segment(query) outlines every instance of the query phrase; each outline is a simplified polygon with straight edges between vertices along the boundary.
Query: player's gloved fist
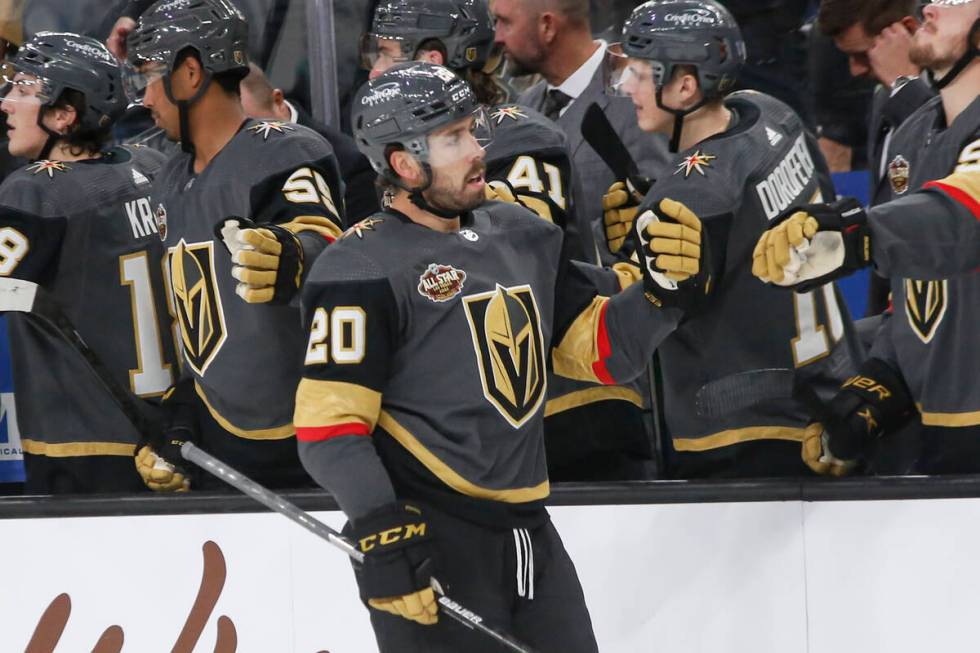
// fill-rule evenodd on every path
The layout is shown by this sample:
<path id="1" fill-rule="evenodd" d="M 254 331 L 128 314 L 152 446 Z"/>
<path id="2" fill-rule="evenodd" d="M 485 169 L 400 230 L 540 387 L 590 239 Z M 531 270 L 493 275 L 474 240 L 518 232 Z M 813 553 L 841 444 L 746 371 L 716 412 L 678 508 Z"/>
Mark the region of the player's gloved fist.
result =
<path id="1" fill-rule="evenodd" d="M 428 524 L 419 508 L 413 505 L 401 503 L 380 508 L 352 523 L 355 543 L 364 554 L 363 564 L 359 571 L 362 596 L 370 607 L 397 615 L 423 625 L 434 625 L 438 619 L 438 603 L 431 585 L 432 565 Z"/>
<path id="2" fill-rule="evenodd" d="M 802 447 L 802 459 L 812 470 L 818 474 L 838 477 L 848 475 L 858 464 L 853 460 L 843 460 L 834 456 L 829 445 L 829 435 L 820 422 L 814 422 L 807 426 L 804 433 Z"/>
<path id="3" fill-rule="evenodd" d="M 501 201 L 511 203 L 520 203 L 516 197 L 513 190 L 506 181 L 498 180 L 488 180 L 485 185 L 485 199 L 489 201 Z"/>
<path id="4" fill-rule="evenodd" d="M 135 462 L 137 470 L 147 487 L 156 492 L 183 492 L 190 490 L 190 481 L 187 472 L 179 463 L 183 458 L 179 450 L 190 434 L 186 429 L 177 428 L 169 430 L 154 442 L 144 439 L 136 446 Z"/>
<path id="5" fill-rule="evenodd" d="M 862 206 L 852 198 L 844 198 L 830 204 L 815 204 L 787 212 L 774 221 L 774 226 L 761 235 L 753 253 L 753 274 L 763 281 L 794 288 L 802 293 L 869 265 L 871 256 L 870 231 L 867 225 L 867 216 Z"/>
<path id="6" fill-rule="evenodd" d="M 630 180 L 625 181 L 618 181 L 612 184 L 602 198 L 604 226 L 607 244 L 610 253 L 617 253 L 622 247 L 632 228 L 642 196 L 633 186 Z"/>
<path id="7" fill-rule="evenodd" d="M 304 254 L 301 243 L 295 234 L 281 226 L 269 224 L 257 227 L 251 219 L 236 217 L 228 217 L 216 225 L 215 232 L 222 240 L 231 255 L 234 265 L 231 273 L 238 282 L 236 293 L 248 303 L 268 303 L 283 304 L 288 303 L 299 289 L 304 268 Z"/>
<path id="8" fill-rule="evenodd" d="M 656 209 L 648 209 L 638 216 L 635 226 L 640 249 L 644 281 L 647 299 L 658 306 L 677 307 L 689 310 L 699 305 L 707 295 L 710 289 L 711 277 L 706 264 L 708 257 L 708 242 L 703 233 L 700 219 L 684 205 L 671 199 L 662 199 Z"/>

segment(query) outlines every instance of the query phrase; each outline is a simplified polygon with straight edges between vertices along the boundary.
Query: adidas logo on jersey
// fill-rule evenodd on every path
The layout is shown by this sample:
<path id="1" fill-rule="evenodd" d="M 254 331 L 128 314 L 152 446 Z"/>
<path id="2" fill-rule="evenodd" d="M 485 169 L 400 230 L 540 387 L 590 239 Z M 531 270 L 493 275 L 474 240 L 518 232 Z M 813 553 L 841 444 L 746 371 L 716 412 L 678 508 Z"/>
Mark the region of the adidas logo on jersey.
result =
<path id="1" fill-rule="evenodd" d="M 134 167 L 132 170 L 132 175 L 134 183 L 139 186 L 142 185 L 148 185 L 150 182 L 148 178 L 138 170 Z"/>
<path id="2" fill-rule="evenodd" d="M 765 129 L 768 140 L 771 146 L 775 147 L 782 139 L 783 135 L 778 132 L 767 126 Z"/>

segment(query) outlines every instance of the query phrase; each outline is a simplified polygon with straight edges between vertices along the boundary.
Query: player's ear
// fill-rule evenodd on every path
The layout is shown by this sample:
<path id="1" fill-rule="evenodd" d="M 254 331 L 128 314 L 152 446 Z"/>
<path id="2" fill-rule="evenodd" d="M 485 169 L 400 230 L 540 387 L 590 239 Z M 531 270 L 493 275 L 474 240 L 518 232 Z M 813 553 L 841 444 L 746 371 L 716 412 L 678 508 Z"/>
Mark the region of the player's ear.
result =
<path id="1" fill-rule="evenodd" d="M 60 134 L 66 134 L 71 130 L 77 119 L 77 113 L 75 108 L 69 104 L 64 106 L 49 108 L 45 113 L 43 120 L 44 124 L 53 131 Z"/>
<path id="2" fill-rule="evenodd" d="M 405 181 L 407 186 L 411 188 L 421 186 L 424 182 L 424 175 L 422 167 L 416 158 L 408 152 L 403 150 L 397 150 L 389 154 L 389 162 L 392 169 Z"/>
<path id="3" fill-rule="evenodd" d="M 432 49 L 430 50 L 420 50 L 417 60 L 439 65 L 445 65 L 445 58 L 440 50 Z"/>
<path id="4" fill-rule="evenodd" d="M 204 82 L 204 69 L 199 59 L 194 54 L 185 57 L 172 75 L 175 84 L 174 93 L 177 99 L 189 99 L 195 94 Z"/>
<path id="5" fill-rule="evenodd" d="M 677 89 L 684 106 L 692 106 L 700 100 L 702 95 L 699 82 L 696 73 L 690 72 L 683 72 L 677 79 Z"/>
<path id="6" fill-rule="evenodd" d="M 919 25 L 919 21 L 915 17 L 911 16 L 905 16 L 899 21 L 904 28 L 910 33 L 908 34 L 913 34 L 917 29 Z"/>

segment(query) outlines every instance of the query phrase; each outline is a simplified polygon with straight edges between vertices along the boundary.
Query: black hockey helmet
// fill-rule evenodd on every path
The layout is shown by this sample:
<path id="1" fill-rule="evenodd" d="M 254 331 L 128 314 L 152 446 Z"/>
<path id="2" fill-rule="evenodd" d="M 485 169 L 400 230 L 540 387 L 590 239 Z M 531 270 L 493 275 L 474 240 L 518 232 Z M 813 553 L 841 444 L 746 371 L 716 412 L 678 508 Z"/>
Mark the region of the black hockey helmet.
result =
<path id="1" fill-rule="evenodd" d="M 429 154 L 428 135 L 439 128 L 476 113 L 481 127 L 488 128 L 489 123 L 470 85 L 446 67 L 424 62 L 407 62 L 398 64 L 360 88 L 353 101 L 352 116 L 353 133 L 358 148 L 370 161 L 375 171 L 392 181 L 397 183 L 397 175 L 390 167 L 387 156 L 390 145 L 400 146 L 423 162 L 427 162 Z"/>
<path id="2" fill-rule="evenodd" d="M 445 151 L 460 157 L 459 164 L 474 151 L 459 143 L 457 136 L 445 135 L 447 147 L 435 148 L 435 132 L 441 128 L 467 118 L 473 118 L 470 128 L 478 145 L 486 149 L 491 137 L 490 121 L 483 106 L 479 103 L 470 85 L 448 68 L 430 63 L 415 61 L 397 64 L 361 87 L 354 99 L 352 113 L 353 132 L 358 149 L 368 158 L 376 172 L 389 182 L 408 191 L 410 200 L 417 206 L 439 217 L 452 218 L 459 214 L 457 210 L 447 210 L 430 204 L 423 194 L 432 183 L 433 152 L 440 152 L 439 165 L 453 167 L 457 162 L 443 159 Z M 407 151 L 421 163 L 425 176 L 421 187 L 408 188 L 390 165 L 389 156 L 393 147 Z"/>
<path id="3" fill-rule="evenodd" d="M 421 44 L 430 39 L 438 39 L 446 51 L 446 66 L 455 70 L 484 68 L 491 59 L 494 42 L 494 26 L 487 0 L 384 0 L 377 5 L 372 22 L 371 31 L 364 35 L 362 46 L 362 57 L 365 68 L 372 68 L 378 56 L 377 39 L 400 41 L 403 61 L 413 60 Z"/>
<path id="4" fill-rule="evenodd" d="M 623 27 L 622 49 L 625 56 L 653 61 L 657 86 L 670 79 L 676 66 L 686 65 L 695 67 L 702 93 L 708 98 L 721 96 L 730 91 L 735 83 L 739 69 L 746 61 L 746 48 L 738 25 L 729 10 L 713 0 L 652 0 L 635 8 Z"/>
<path id="5" fill-rule="evenodd" d="M 84 95 L 85 107 L 78 117 L 78 123 L 84 130 L 106 128 L 124 112 L 127 104 L 118 63 L 109 50 L 97 40 L 73 33 L 41 32 L 22 45 L 16 57 L 4 67 L 4 84 L 3 95 L 13 102 L 16 96 L 29 98 L 43 107 L 51 107 L 60 99 L 65 90 L 74 90 Z M 43 110 L 38 115 L 38 125 L 50 136 L 39 158 L 46 158 L 58 138 L 63 136 L 48 129 L 43 123 Z M 34 86 L 30 94 L 10 93 L 17 86 Z"/>
<path id="6" fill-rule="evenodd" d="M 628 94 L 626 79 L 630 73 L 629 59 L 639 59 L 649 62 L 658 107 L 674 115 L 674 127 L 669 146 L 671 152 L 677 151 L 683 127 L 684 117 L 709 102 L 726 94 L 734 87 L 739 69 L 746 61 L 746 47 L 737 23 L 729 11 L 714 0 L 651 0 L 636 7 L 624 24 L 621 46 L 609 48 L 604 67 L 607 91 L 611 95 Z M 662 96 L 663 87 L 672 77 L 676 68 L 683 65 L 695 68 L 702 97 L 696 105 L 683 109 L 664 106 Z"/>
<path id="7" fill-rule="evenodd" d="M 147 85 L 162 78 L 167 98 L 179 108 L 181 145 L 184 151 L 194 151 L 189 139 L 188 108 L 206 92 L 213 75 L 228 72 L 238 73 L 243 79 L 248 73 L 248 27 L 244 14 L 229 0 L 159 0 L 141 15 L 137 25 L 127 37 L 127 64 L 124 77 L 127 95 L 134 101 L 141 99 Z M 207 75 L 207 79 L 193 98 L 179 101 L 173 97 L 170 79 L 178 57 L 186 48 L 195 51 Z"/>

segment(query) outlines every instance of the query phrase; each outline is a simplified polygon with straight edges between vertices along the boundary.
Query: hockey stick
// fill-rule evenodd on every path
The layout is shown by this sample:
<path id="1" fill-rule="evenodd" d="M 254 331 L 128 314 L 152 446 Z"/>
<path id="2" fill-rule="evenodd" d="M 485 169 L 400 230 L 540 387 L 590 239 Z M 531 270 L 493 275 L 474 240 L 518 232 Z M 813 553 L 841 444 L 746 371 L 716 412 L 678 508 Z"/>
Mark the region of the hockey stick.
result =
<path id="1" fill-rule="evenodd" d="M 581 127 L 581 132 L 584 139 L 596 152 L 607 166 L 612 170 L 617 179 L 628 180 L 635 190 L 644 196 L 652 185 L 653 180 L 640 175 L 638 168 L 630 153 L 609 121 L 605 113 L 596 103 L 592 103 L 586 110 Z"/>
<path id="2" fill-rule="evenodd" d="M 281 514 L 335 546 L 357 562 L 363 562 L 364 555 L 350 540 L 279 495 L 257 483 L 191 443 L 187 442 L 180 447 L 183 457 L 276 512 Z M 433 577 L 432 588 L 437 595 L 441 612 L 469 628 L 475 629 L 517 653 L 536 653 L 533 649 L 511 637 L 484 624 L 482 617 L 467 609 L 443 593 L 441 585 Z"/>
<path id="3" fill-rule="evenodd" d="M 141 435 L 150 435 L 153 431 L 153 426 L 143 413 L 132 393 L 115 379 L 96 354 L 81 337 L 68 317 L 53 298 L 39 285 L 30 281 L 5 277 L 0 277 L 0 312 L 16 312 L 25 314 L 37 319 L 54 331 L 80 354 L 89 368 L 118 406 L 123 414 L 133 425 Z"/>

